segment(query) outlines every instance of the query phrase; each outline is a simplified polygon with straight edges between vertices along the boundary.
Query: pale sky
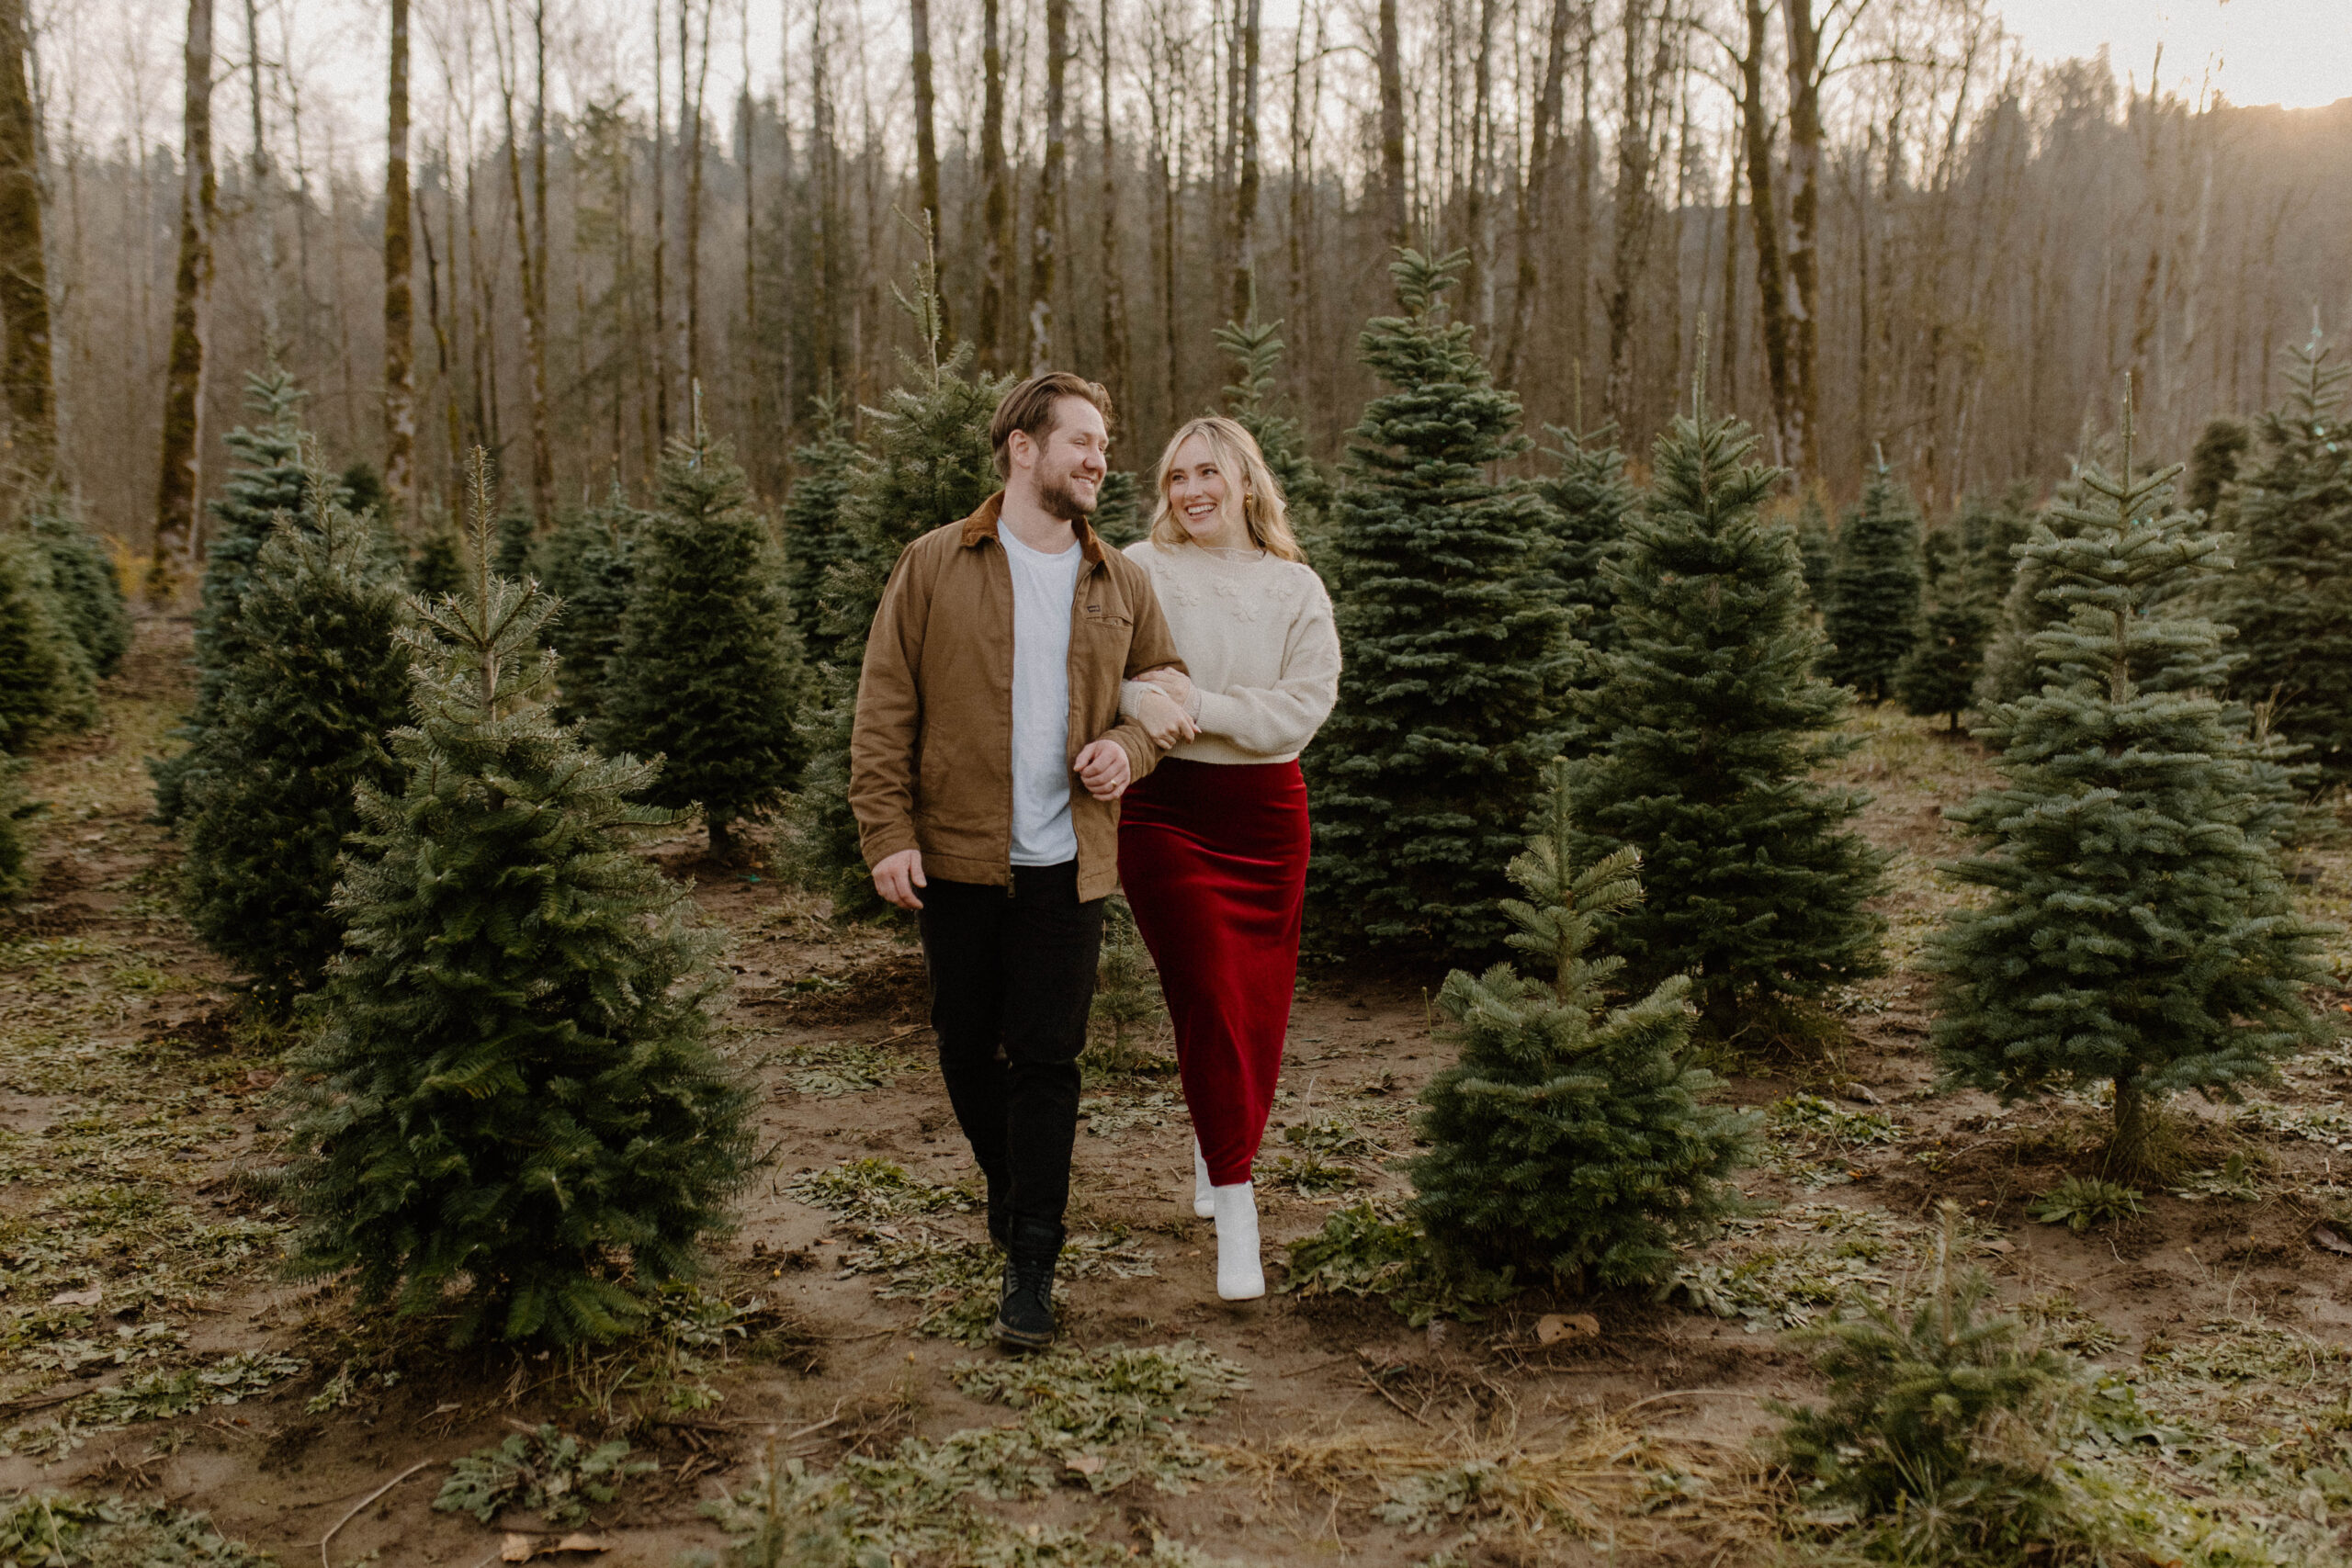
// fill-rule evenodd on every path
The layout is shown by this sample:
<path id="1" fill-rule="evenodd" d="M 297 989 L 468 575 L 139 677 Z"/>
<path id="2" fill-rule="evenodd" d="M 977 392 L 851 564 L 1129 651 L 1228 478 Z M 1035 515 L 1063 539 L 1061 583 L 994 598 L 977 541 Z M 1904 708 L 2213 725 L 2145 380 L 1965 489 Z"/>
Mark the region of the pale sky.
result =
<path id="1" fill-rule="evenodd" d="M 2352 0 L 2008 0 L 2001 6 L 2009 30 L 2035 60 L 2047 62 L 2094 54 L 2105 44 L 2119 77 L 2128 76 L 2144 89 L 2158 44 L 2163 45 L 2162 85 L 2194 102 L 2204 82 L 2238 105 L 2323 106 L 2352 96 Z"/>

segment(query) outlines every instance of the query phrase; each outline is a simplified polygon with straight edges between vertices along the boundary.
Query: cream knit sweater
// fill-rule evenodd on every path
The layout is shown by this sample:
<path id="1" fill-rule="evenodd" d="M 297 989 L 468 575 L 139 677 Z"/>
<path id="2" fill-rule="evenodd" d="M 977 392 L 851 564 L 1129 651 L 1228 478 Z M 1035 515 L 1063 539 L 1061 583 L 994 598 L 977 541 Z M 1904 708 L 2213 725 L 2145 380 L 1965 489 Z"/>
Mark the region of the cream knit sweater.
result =
<path id="1" fill-rule="evenodd" d="M 1268 555 L 1230 558 L 1188 544 L 1165 548 L 1147 540 L 1127 547 L 1125 554 L 1146 570 L 1194 686 L 1200 736 L 1168 753 L 1182 760 L 1230 764 L 1281 762 L 1297 758 L 1336 703 L 1341 654 L 1328 592 L 1311 567 Z M 1123 693 L 1122 711 L 1131 708 L 1136 694 L 1132 682 Z"/>

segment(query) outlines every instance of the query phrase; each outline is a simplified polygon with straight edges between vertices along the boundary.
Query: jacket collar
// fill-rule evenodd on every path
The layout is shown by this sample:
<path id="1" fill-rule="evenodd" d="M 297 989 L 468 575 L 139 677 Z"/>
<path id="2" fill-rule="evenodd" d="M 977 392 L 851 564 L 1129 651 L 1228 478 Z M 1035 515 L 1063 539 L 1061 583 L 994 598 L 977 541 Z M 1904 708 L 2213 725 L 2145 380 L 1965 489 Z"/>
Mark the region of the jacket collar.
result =
<path id="1" fill-rule="evenodd" d="M 997 539 L 1004 492 L 1001 490 L 991 495 L 969 516 L 961 522 L 960 544 L 966 547 L 977 547 L 983 539 Z M 1079 547 L 1089 564 L 1100 564 L 1103 558 L 1103 548 L 1098 536 L 1088 522 L 1081 520 L 1075 525 Z"/>

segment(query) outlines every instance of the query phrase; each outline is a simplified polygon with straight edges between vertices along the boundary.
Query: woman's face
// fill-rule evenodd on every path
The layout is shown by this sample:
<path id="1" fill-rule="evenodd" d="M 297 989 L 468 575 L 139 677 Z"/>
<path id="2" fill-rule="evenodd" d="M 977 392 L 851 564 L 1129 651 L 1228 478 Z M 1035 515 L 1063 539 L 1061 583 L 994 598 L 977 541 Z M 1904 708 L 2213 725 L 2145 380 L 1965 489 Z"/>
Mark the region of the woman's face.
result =
<path id="1" fill-rule="evenodd" d="M 1172 457 L 1167 477 L 1167 498 L 1170 510 L 1194 544 L 1209 547 L 1232 547 L 1247 542 L 1237 505 L 1230 503 L 1239 485 L 1239 476 L 1224 474 L 1208 442 L 1197 433 L 1185 438 Z"/>

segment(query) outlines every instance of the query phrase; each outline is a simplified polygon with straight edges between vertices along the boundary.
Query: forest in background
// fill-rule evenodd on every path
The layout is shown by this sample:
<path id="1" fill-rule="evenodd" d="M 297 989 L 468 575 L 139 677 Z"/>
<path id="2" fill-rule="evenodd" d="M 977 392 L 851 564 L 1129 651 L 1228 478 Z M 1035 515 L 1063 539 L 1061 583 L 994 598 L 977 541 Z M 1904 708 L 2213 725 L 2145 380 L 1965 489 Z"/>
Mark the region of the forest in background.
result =
<path id="1" fill-rule="evenodd" d="M 653 55 L 599 47 L 600 13 L 539 0 L 390 0 L 375 22 L 405 30 L 404 164 L 321 110 L 288 41 L 297 0 L 187 0 L 181 80 L 133 85 L 182 109 L 137 135 L 96 132 L 89 29 L 19 16 L 29 55 L 62 471 L 93 525 L 141 549 L 154 536 L 177 298 L 191 222 L 203 232 L 190 496 L 214 490 L 251 372 L 275 341 L 332 459 L 386 470 L 420 515 L 447 514 L 460 455 L 480 442 L 541 518 L 619 485 L 642 495 L 693 395 L 770 502 L 791 485 L 794 446 L 897 385 L 920 334 L 892 296 L 917 270 L 933 213 L 949 328 L 993 370 L 1067 364 L 1108 381 L 1124 412 L 1123 464 L 1144 468 L 1175 420 L 1215 403 L 1232 373 L 1211 329 L 1249 311 L 1283 324 L 1278 389 L 1328 460 L 1376 387 L 1355 354 L 1363 321 L 1393 310 L 1391 244 L 1471 253 L 1456 310 L 1534 424 L 1617 423 L 1636 455 L 1663 424 L 1702 351 L 1714 400 L 1755 420 L 1770 457 L 1841 498 L 1881 450 L 1938 515 L 1967 492 L 2051 482 L 2134 375 L 2143 440 L 2181 457 L 2209 418 L 2264 406 L 2277 352 L 2351 305 L 2352 186 L 2315 172 L 2352 166 L 2352 102 L 2293 111 L 2184 100 L 2106 59 L 2032 66 L 1983 0 L 1371 0 L 1276 25 L 1257 0 L 980 0 L 857 8 L 834 0 L 645 0 L 634 27 Z M 751 10 L 779 4 L 780 55 L 749 58 Z"/>

